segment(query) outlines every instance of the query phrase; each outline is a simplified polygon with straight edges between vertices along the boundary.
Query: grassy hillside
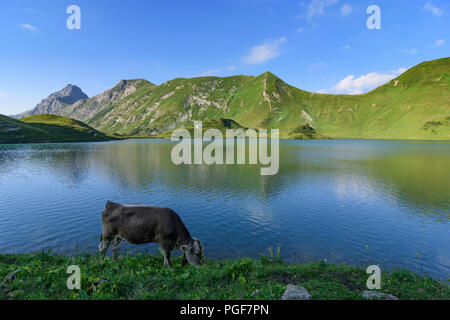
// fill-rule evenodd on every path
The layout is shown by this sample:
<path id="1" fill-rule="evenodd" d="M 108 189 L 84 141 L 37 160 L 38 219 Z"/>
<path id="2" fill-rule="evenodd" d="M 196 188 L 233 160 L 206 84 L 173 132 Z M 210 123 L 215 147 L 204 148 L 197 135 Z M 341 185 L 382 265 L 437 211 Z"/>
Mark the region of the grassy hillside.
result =
<path id="1" fill-rule="evenodd" d="M 0 255 L 0 299 L 72 299 L 76 300 L 139 299 L 200 299 L 279 300 L 288 284 L 301 285 L 309 291 L 313 300 L 362 299 L 361 293 L 366 290 L 366 283 L 368 275 L 363 268 L 319 262 L 289 265 L 284 263 L 277 257 L 262 257 L 257 260 L 247 258 L 221 261 L 207 259 L 202 269 L 189 266 L 181 267 L 181 258 L 173 258 L 174 268 L 163 267 L 163 260 L 161 256 L 143 254 L 125 255 L 116 260 L 107 259 L 103 261 L 97 256 L 88 255 L 69 257 L 44 253 L 18 255 Z M 382 282 L 382 292 L 394 295 L 401 300 L 450 299 L 450 290 L 448 284 L 404 270 L 383 271 Z M 66 284 L 69 276 L 66 272 L 69 265 L 78 265 L 81 271 L 81 290 L 68 290 Z M 6 279 L 13 273 L 12 279 Z"/>
<path id="2" fill-rule="evenodd" d="M 113 139 L 115 137 L 108 136 L 98 131 L 79 121 L 61 116 L 51 115 L 36 115 L 27 117 L 20 120 L 13 119 L 0 114 L 0 143 L 28 143 L 51 142 L 76 142 L 99 141 L 105 141 Z"/>
<path id="3" fill-rule="evenodd" d="M 289 85 L 268 71 L 256 77 L 250 76 L 179 78 L 169 81 L 157 86 L 143 79 L 129 80 L 122 80 L 113 88 L 90 99 L 84 99 L 62 109 L 56 113 L 83 121 L 100 131 L 111 134 L 115 133 L 127 136 L 168 136 L 174 129 L 182 127 L 191 128 L 194 120 L 215 121 L 222 119 L 229 119 L 246 128 L 278 128 L 282 138 L 292 138 L 303 139 L 328 137 L 333 138 L 412 139 L 450 140 L 450 57 L 422 63 L 411 69 L 392 81 L 368 93 L 359 95 L 339 95 L 311 93 Z"/>
<path id="4" fill-rule="evenodd" d="M 144 86 L 132 94 L 110 105 L 100 113 L 89 119 L 87 123 L 106 132 L 115 132 L 125 135 L 142 135 L 147 136 L 160 134 L 178 127 L 189 127 L 193 125 L 192 120 L 217 120 L 224 117 L 223 104 L 229 95 L 229 89 L 234 86 L 241 85 L 245 77 L 231 77 L 225 81 L 218 80 L 210 77 L 189 79 L 176 79 L 157 86 Z M 211 92 L 207 97 L 206 92 Z"/>
<path id="5" fill-rule="evenodd" d="M 85 122 L 89 120 L 92 122 L 97 118 L 101 118 L 109 115 L 110 110 L 114 109 L 127 114 L 128 107 L 133 105 L 142 104 L 146 98 L 146 93 L 152 89 L 155 85 L 143 79 L 135 79 L 133 80 L 122 80 L 113 87 L 89 99 L 84 99 L 77 102 L 72 105 L 68 106 L 56 113 L 62 115 L 70 117 Z"/>
<path id="6" fill-rule="evenodd" d="M 364 95 L 350 96 L 334 96 L 332 100 L 330 96 L 319 95 L 316 104 L 324 105 L 323 109 L 319 108 L 314 115 L 317 119 L 318 124 L 317 129 L 338 138 L 371 138 L 420 139 L 450 139 L 450 58 L 446 58 L 423 63 L 409 70 L 397 78 L 382 86 Z M 340 102 L 332 101 L 340 98 Z M 330 102 L 327 107 L 326 102 Z"/>
<path id="7" fill-rule="evenodd" d="M 263 74 L 257 77 L 237 76 L 223 78 L 213 77 L 204 77 L 189 79 L 175 79 L 157 86 L 149 86 L 143 87 L 121 101 L 117 101 L 87 121 L 90 125 L 110 133 L 116 132 L 128 135 L 155 135 L 172 130 L 177 127 L 192 126 L 192 120 L 212 121 L 222 118 L 232 119 L 244 127 L 255 128 L 280 128 L 282 138 L 307 138 L 311 137 L 401 139 L 450 139 L 450 57 L 438 60 L 423 63 L 409 70 L 399 77 L 367 94 L 359 95 L 338 95 L 318 94 L 304 91 L 291 86 L 269 72 Z M 314 130 L 312 135 L 301 131 L 306 124 Z"/>

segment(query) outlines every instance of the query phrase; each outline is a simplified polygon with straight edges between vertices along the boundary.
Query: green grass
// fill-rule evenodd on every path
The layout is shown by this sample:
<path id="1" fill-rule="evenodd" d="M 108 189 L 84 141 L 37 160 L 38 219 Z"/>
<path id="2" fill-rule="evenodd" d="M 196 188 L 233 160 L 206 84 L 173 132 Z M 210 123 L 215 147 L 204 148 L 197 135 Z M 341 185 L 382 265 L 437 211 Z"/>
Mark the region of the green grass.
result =
<path id="1" fill-rule="evenodd" d="M 368 276 L 363 269 L 355 266 L 328 264 L 324 262 L 317 262 L 306 264 L 286 264 L 276 258 L 264 257 L 257 259 L 247 258 L 221 261 L 206 259 L 203 268 L 181 267 L 181 258 L 173 258 L 174 268 L 163 267 L 163 256 L 145 254 L 125 255 L 116 260 L 108 258 L 102 260 L 96 255 L 84 255 L 70 257 L 46 253 L 0 255 L 0 299 L 279 299 L 288 283 L 304 286 L 311 294 L 313 299 L 362 299 L 361 292 L 365 290 Z M 405 270 L 382 272 L 382 292 L 392 294 L 401 299 L 450 299 L 449 285 Z M 81 270 L 81 290 L 69 290 L 66 285 L 67 277 L 66 270 L 69 265 L 78 265 Z M 6 276 L 15 270 L 19 270 L 12 280 L 6 281 Z"/>
<path id="2" fill-rule="evenodd" d="M 102 141 L 117 139 L 116 137 L 102 133 L 79 121 L 65 117 L 45 114 L 31 116 L 18 120 L 0 115 L 0 143 L 28 143 L 51 142 L 79 142 Z"/>

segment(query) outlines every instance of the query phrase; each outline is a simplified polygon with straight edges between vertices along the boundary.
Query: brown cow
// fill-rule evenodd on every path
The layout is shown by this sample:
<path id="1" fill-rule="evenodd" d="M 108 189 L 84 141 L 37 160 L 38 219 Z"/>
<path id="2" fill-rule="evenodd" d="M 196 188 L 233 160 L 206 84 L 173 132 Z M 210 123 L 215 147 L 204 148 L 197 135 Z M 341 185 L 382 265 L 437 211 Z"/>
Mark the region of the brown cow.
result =
<path id="1" fill-rule="evenodd" d="M 182 266 L 188 262 L 196 267 L 200 266 L 201 260 L 203 256 L 203 247 L 200 240 L 191 237 L 191 236 L 178 214 L 171 209 L 151 206 L 131 204 L 124 205 L 108 201 L 102 215 L 102 233 L 100 240 L 99 251 L 104 257 L 111 243 L 114 255 L 117 254 L 122 239 L 133 244 L 139 244 L 155 242 L 159 244 L 164 254 L 164 266 L 171 266 L 170 253 L 174 248 L 179 249 L 183 252 L 183 257 Z"/>

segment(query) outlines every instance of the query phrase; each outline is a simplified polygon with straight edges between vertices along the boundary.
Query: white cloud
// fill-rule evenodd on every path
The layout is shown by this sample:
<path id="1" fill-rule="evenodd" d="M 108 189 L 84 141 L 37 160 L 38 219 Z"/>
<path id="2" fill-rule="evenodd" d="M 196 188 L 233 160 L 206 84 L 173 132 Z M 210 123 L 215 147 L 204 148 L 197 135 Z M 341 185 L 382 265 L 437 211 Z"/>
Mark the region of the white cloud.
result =
<path id="1" fill-rule="evenodd" d="M 42 14 L 43 12 L 43 11 L 38 9 L 32 8 L 24 8 L 24 11 L 28 12 L 26 13 L 35 14 Z"/>
<path id="2" fill-rule="evenodd" d="M 402 52 L 412 55 L 416 54 L 418 51 L 417 49 L 407 49 L 405 50 L 401 50 Z"/>
<path id="3" fill-rule="evenodd" d="M 323 94 L 327 94 L 329 92 L 328 89 L 325 88 L 317 91 L 316 92 L 316 93 Z"/>
<path id="4" fill-rule="evenodd" d="M 423 10 L 430 12 L 435 16 L 440 16 L 444 13 L 443 10 L 437 7 L 431 2 L 428 2 L 424 5 Z"/>
<path id="5" fill-rule="evenodd" d="M 303 28 L 299 28 L 295 31 L 298 33 L 300 33 L 304 31 L 304 29 Z"/>
<path id="6" fill-rule="evenodd" d="M 445 40 L 436 40 L 435 43 L 436 46 L 440 46 L 444 44 L 445 44 Z"/>
<path id="7" fill-rule="evenodd" d="M 319 68 L 323 68 L 327 66 L 327 64 L 323 62 L 319 62 L 315 64 L 314 64 L 309 67 L 310 71 L 312 71 Z"/>
<path id="8" fill-rule="evenodd" d="M 357 78 L 353 75 L 349 75 L 333 87 L 330 89 L 338 93 L 357 94 L 362 94 L 388 82 L 406 71 L 408 69 L 402 68 L 398 69 L 387 73 L 382 74 L 375 72 L 369 73 L 361 76 Z"/>
<path id="9" fill-rule="evenodd" d="M 220 73 L 220 69 L 207 69 L 209 70 L 204 70 L 202 73 L 202 75 L 207 76 L 212 76 L 217 74 Z"/>
<path id="10" fill-rule="evenodd" d="M 350 15 L 353 11 L 353 9 L 350 5 L 346 3 L 346 4 L 343 5 L 340 10 L 342 16 L 346 16 Z"/>
<path id="11" fill-rule="evenodd" d="M 38 32 L 38 28 L 32 25 L 28 24 L 19 24 L 19 26 L 30 31 L 34 32 Z"/>
<path id="12" fill-rule="evenodd" d="M 283 37 L 277 40 L 273 40 L 261 45 L 256 46 L 251 49 L 249 55 L 243 58 L 244 63 L 249 64 L 261 64 L 278 56 L 281 54 L 280 47 L 282 43 L 286 42 L 286 38 Z"/>
<path id="13" fill-rule="evenodd" d="M 0 92 L 0 97 L 3 96 L 7 96 L 7 93 L 5 92 Z"/>
<path id="14" fill-rule="evenodd" d="M 325 8 L 334 4 L 337 3 L 337 0 L 312 0 L 310 4 L 308 6 L 308 10 L 307 15 L 308 19 L 322 15 L 325 13 Z"/>
<path id="15" fill-rule="evenodd" d="M 344 49 L 348 51 L 349 49 L 350 51 L 351 47 L 350 45 L 346 45 L 345 47 L 344 45 Z"/>
<path id="16" fill-rule="evenodd" d="M 230 65 L 226 68 L 230 71 L 234 71 L 236 68 L 236 66 L 234 65 Z"/>

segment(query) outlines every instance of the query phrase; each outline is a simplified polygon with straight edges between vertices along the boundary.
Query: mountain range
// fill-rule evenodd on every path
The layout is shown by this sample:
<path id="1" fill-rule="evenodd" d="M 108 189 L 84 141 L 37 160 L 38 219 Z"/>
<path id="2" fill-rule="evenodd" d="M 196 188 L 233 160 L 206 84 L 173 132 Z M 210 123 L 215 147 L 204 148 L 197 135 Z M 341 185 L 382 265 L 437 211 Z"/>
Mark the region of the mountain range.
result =
<path id="1" fill-rule="evenodd" d="M 343 138 L 448 140 L 450 136 L 450 57 L 424 62 L 408 70 L 400 76 L 365 94 L 355 95 L 322 94 L 304 91 L 288 84 L 270 72 L 266 72 L 258 76 L 246 76 L 179 78 L 157 85 L 143 79 L 122 80 L 112 88 L 90 98 L 77 86 L 70 85 L 44 99 L 33 109 L 14 117 L 21 118 L 31 115 L 52 114 L 68 117 L 84 122 L 95 129 L 105 133 L 126 136 L 154 136 L 167 134 L 178 127 L 192 127 L 193 120 L 216 121 L 231 120 L 245 128 L 278 128 L 282 138 L 305 138 L 318 137 Z"/>

